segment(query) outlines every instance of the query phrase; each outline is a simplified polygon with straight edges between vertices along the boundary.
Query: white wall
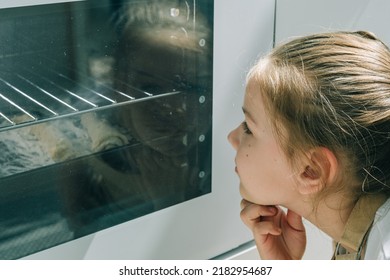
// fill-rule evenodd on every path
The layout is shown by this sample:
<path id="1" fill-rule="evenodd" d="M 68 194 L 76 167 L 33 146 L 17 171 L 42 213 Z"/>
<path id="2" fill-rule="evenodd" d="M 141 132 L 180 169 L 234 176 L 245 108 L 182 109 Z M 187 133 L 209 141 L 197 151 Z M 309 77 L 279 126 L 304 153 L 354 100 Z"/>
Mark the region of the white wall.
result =
<path id="1" fill-rule="evenodd" d="M 389 29 L 390 23 L 390 1 L 386 0 L 277 0 L 276 27 L 276 42 L 284 42 L 288 37 L 297 36 L 318 32 L 324 32 L 334 30 L 348 30 L 352 31 L 361 30 L 366 30 L 374 33 L 387 44 L 390 45 L 390 33 Z"/>

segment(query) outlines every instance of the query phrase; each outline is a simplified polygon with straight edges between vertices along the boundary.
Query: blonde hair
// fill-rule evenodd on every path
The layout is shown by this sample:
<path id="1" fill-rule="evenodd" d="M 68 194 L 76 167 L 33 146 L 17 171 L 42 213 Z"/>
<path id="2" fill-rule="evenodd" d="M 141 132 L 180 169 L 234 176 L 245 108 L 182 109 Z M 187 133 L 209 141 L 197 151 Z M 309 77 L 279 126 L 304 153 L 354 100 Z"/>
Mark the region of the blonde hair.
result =
<path id="1" fill-rule="evenodd" d="M 360 31 L 358 32 L 340 32 L 316 34 L 295 39 L 276 48 L 254 66 L 248 75 L 248 82 L 256 83 L 261 94 L 281 145 L 292 164 L 310 148 L 322 146 L 332 150 L 343 164 L 344 183 L 352 178 L 357 179 L 361 184 L 355 193 L 383 191 L 390 193 L 390 147 L 389 143 L 390 133 L 390 53 L 387 47 L 371 33 Z"/>

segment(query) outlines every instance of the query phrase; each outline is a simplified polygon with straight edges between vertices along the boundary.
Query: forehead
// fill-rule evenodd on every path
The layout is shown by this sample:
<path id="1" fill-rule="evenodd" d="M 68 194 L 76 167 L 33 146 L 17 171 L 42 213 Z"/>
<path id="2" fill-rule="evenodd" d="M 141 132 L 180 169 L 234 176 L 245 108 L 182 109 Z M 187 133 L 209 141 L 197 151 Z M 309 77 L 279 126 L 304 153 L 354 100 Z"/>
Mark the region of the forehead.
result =
<path id="1" fill-rule="evenodd" d="M 255 79 L 247 81 L 247 84 L 245 93 L 244 102 L 243 108 L 247 111 L 251 118 L 256 124 L 256 125 L 260 125 L 262 129 L 264 129 L 272 131 L 274 126 L 272 118 L 270 112 L 267 110 L 263 94 L 261 90 L 261 86 L 257 83 Z"/>
<path id="2" fill-rule="evenodd" d="M 261 94 L 259 85 L 252 79 L 249 79 L 247 83 L 245 91 L 244 102 L 244 107 L 254 115 L 255 115 L 256 112 L 264 111 L 263 99 L 262 94 Z"/>

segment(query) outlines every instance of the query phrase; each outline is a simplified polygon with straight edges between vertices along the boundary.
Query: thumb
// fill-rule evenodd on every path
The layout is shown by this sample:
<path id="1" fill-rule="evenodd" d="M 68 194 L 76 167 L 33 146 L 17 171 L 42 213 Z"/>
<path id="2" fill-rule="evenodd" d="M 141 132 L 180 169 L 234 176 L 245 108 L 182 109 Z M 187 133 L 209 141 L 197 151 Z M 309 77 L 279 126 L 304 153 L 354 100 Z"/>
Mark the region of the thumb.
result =
<path id="1" fill-rule="evenodd" d="M 288 210 L 286 219 L 289 226 L 293 229 L 297 231 L 305 231 L 305 228 L 303 224 L 302 217 L 293 211 L 292 210 Z"/>

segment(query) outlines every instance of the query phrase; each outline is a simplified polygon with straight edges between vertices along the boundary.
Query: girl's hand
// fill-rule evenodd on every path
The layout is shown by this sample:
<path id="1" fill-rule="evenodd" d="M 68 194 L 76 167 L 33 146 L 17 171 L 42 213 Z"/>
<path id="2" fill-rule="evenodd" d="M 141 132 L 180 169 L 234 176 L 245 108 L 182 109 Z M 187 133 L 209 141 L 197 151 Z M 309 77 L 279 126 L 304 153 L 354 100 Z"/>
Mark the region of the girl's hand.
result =
<path id="1" fill-rule="evenodd" d="M 302 222 L 302 217 L 290 210 L 287 211 L 287 215 L 280 207 L 274 206 L 267 206 L 254 204 L 244 199 L 241 202 L 241 218 L 246 225 L 250 228 L 253 233 L 256 245 L 260 255 L 261 259 L 301 259 L 304 253 L 306 245 L 306 234 L 304 226 Z"/>

